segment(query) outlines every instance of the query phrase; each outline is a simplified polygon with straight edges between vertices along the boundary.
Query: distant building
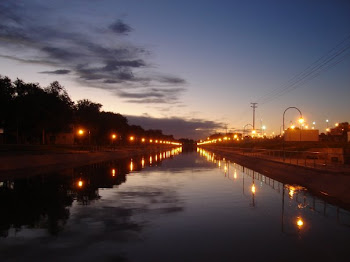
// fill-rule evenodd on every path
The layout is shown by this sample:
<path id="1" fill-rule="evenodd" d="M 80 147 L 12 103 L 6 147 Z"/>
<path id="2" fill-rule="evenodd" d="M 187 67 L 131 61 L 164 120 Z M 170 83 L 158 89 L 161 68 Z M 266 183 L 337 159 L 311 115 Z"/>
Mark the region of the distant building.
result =
<path id="1" fill-rule="evenodd" d="M 309 129 L 290 129 L 290 128 L 286 130 L 284 134 L 284 140 L 287 141 L 319 141 L 319 130 Z"/>

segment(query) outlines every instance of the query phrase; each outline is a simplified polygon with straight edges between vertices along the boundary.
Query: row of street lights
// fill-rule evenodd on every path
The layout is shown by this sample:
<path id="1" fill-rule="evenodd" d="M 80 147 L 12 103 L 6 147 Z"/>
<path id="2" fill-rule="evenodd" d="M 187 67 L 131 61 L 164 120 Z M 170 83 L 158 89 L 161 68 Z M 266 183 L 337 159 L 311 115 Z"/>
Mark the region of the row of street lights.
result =
<path id="1" fill-rule="evenodd" d="M 137 140 L 137 137 L 133 135 L 132 135 L 128 137 L 128 141 L 132 143 L 132 142 L 136 142 L 139 139 L 140 142 L 143 143 L 147 143 L 147 142 L 151 144 L 153 143 L 158 144 L 164 144 L 180 146 L 182 145 L 182 143 L 171 141 L 166 140 L 156 139 L 151 138 L 147 139 L 144 137 L 138 138 Z M 86 132 L 88 133 L 89 137 L 89 145 L 90 143 L 90 130 L 79 129 L 76 133 L 80 136 L 84 136 Z M 113 143 L 117 138 L 118 137 L 116 133 L 112 133 L 110 137 Z"/>

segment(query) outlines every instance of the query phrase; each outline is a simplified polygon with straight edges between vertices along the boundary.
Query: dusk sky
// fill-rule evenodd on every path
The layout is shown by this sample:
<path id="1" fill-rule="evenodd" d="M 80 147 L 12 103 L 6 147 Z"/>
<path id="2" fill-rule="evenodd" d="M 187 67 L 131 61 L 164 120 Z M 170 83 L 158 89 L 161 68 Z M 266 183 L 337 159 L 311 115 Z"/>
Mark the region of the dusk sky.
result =
<path id="1" fill-rule="evenodd" d="M 337 122 L 350 122 L 350 1 L 331 0 L 327 1 L 192 1 L 90 0 L 28 0 L 24 1 L 2 0 L 0 4 L 0 74 L 14 80 L 18 77 L 27 82 L 37 82 L 43 87 L 56 80 L 64 86 L 74 101 L 85 98 L 103 104 L 103 110 L 116 112 L 128 116 L 130 124 L 138 124 L 147 129 L 161 129 L 167 134 L 173 134 L 177 137 L 203 138 L 214 132 L 225 132 L 225 124 L 229 130 L 242 129 L 245 124 L 252 124 L 252 113 L 251 102 L 257 102 L 256 119 L 257 128 L 266 125 L 268 134 L 280 132 L 283 111 L 290 106 L 299 107 L 309 125 L 316 120 L 316 126 L 322 133 L 326 127 L 326 118 L 331 126 Z M 286 116 L 286 125 L 298 118 L 297 111 L 289 110 Z"/>

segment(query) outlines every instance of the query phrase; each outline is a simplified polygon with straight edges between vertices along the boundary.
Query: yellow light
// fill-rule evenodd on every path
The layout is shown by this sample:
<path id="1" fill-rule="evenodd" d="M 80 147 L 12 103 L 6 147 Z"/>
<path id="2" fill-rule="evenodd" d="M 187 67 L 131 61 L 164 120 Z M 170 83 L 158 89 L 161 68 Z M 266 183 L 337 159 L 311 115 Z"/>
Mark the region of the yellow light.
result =
<path id="1" fill-rule="evenodd" d="M 79 135 L 83 135 L 84 134 L 84 130 L 80 129 L 79 128 L 78 133 Z"/>
<path id="2" fill-rule="evenodd" d="M 152 156 L 150 156 L 149 161 L 151 165 L 152 163 Z"/>
<path id="3" fill-rule="evenodd" d="M 252 130 L 252 134 L 256 134 L 256 130 Z"/>
<path id="4" fill-rule="evenodd" d="M 130 171 L 133 171 L 134 166 L 132 161 L 131 159 L 130 166 Z"/>
<path id="5" fill-rule="evenodd" d="M 331 130 L 328 128 L 326 128 L 326 131 L 329 132 Z"/>
<path id="6" fill-rule="evenodd" d="M 116 139 L 117 135 L 116 137 L 116 134 L 112 134 L 112 139 Z"/>
<path id="7" fill-rule="evenodd" d="M 255 194 L 256 190 L 254 183 L 251 188 L 252 193 Z"/>
<path id="8" fill-rule="evenodd" d="M 290 198 L 293 199 L 294 192 L 294 188 L 291 187 L 289 193 Z"/>
<path id="9" fill-rule="evenodd" d="M 144 158 L 142 158 L 141 162 L 142 168 L 144 168 L 145 162 Z"/>
<path id="10" fill-rule="evenodd" d="M 304 121 L 305 120 L 301 117 L 302 118 L 298 118 L 300 119 L 298 120 L 301 125 Z"/>
<path id="11" fill-rule="evenodd" d="M 234 179 L 237 179 L 237 173 L 235 169 L 234 174 Z"/>
<path id="12" fill-rule="evenodd" d="M 83 181 L 81 180 L 79 180 L 77 184 L 79 186 L 77 187 L 82 187 L 83 185 Z"/>
<path id="13" fill-rule="evenodd" d="M 158 140 L 155 140 L 155 143 L 158 143 Z"/>
<path id="14" fill-rule="evenodd" d="M 293 125 L 292 124 L 291 129 L 294 129 L 296 127 Z"/>
<path id="15" fill-rule="evenodd" d="M 148 141 L 151 143 L 153 143 L 153 140 L 151 139 Z"/>
<path id="16" fill-rule="evenodd" d="M 339 123 L 336 123 L 335 126 L 338 127 L 339 125 Z"/>
<path id="17" fill-rule="evenodd" d="M 116 173 L 116 171 L 113 167 L 112 172 L 112 176 L 114 177 Z"/>
<path id="18" fill-rule="evenodd" d="M 145 142 L 145 138 L 142 138 L 141 141 L 143 144 Z"/>
<path id="19" fill-rule="evenodd" d="M 297 221 L 297 225 L 300 229 L 302 227 L 304 223 L 302 219 L 300 218 L 299 217 Z"/>
<path id="20" fill-rule="evenodd" d="M 235 139 L 238 137 L 236 133 L 234 136 Z"/>
<path id="21" fill-rule="evenodd" d="M 134 136 L 130 136 L 129 139 L 130 141 L 134 141 L 135 137 L 134 139 Z"/>

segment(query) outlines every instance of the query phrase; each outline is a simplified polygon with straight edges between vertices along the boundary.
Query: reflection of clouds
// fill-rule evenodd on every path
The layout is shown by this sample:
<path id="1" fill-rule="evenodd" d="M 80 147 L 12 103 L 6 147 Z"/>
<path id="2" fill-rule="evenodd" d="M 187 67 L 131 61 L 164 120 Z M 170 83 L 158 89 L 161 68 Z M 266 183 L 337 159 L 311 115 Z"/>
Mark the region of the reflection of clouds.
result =
<path id="1" fill-rule="evenodd" d="M 131 187 L 106 189 L 101 193 L 106 196 L 88 206 L 83 206 L 75 202 L 70 210 L 71 215 L 64 229 L 54 240 L 46 241 L 47 235 L 38 237 L 35 229 L 25 238 L 7 239 L 5 247 L 3 246 L 8 252 L 8 257 L 11 257 L 12 261 L 16 261 L 23 258 L 23 254 L 29 253 L 32 255 L 26 258 L 26 261 L 42 261 L 43 257 L 47 261 L 62 261 L 63 257 L 70 258 L 75 261 L 91 261 L 102 258 L 105 261 L 126 261 L 122 250 L 122 246 L 116 244 L 131 241 L 139 241 L 141 232 L 146 226 L 151 224 L 154 218 L 160 215 L 171 214 L 184 211 L 184 203 L 179 198 L 178 194 L 174 188 L 159 187 L 153 186 L 129 186 Z M 16 251 L 20 247 L 24 251 L 20 253 Z M 28 242 L 28 238 L 32 239 Z M 2 247 L 0 247 L 1 254 Z"/>

